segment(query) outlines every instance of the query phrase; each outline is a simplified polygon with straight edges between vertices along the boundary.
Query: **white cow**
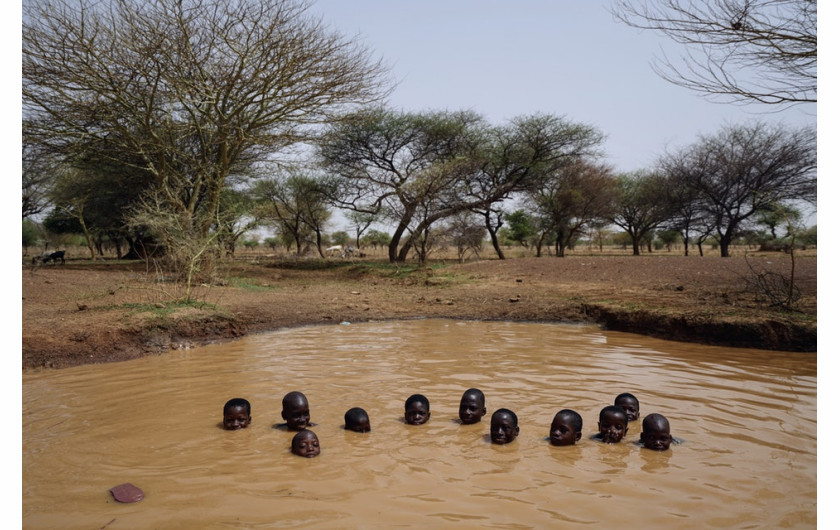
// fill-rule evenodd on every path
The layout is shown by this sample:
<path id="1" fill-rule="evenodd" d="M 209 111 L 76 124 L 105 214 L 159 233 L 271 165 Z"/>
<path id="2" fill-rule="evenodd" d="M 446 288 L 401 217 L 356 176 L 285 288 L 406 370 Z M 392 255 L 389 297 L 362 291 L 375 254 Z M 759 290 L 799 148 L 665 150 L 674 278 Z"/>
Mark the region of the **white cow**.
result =
<path id="1" fill-rule="evenodd" d="M 342 246 L 340 245 L 334 245 L 336 246 L 332 246 L 325 249 L 325 255 L 329 257 L 334 256 L 342 255 L 344 250 Z"/>

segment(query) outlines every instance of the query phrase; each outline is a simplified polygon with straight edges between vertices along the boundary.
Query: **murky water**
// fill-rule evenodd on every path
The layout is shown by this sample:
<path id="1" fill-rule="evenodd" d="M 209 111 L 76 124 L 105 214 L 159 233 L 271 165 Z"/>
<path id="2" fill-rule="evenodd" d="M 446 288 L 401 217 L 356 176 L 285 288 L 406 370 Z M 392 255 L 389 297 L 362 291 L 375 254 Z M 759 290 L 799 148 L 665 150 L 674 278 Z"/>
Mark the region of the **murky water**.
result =
<path id="1" fill-rule="evenodd" d="M 817 518 L 817 355 L 717 348 L 663 341 L 584 326 L 427 320 L 296 329 L 129 362 L 23 375 L 23 522 L 25 528 L 372 528 L 414 527 L 567 528 L 585 527 L 662 528 L 812 528 Z M 661 454 L 636 446 L 641 422 L 631 422 L 628 436 L 619 444 L 607 445 L 588 439 L 596 431 L 598 411 L 625 390 L 638 396 L 642 415 L 658 411 L 670 419 L 672 434 L 686 441 Z M 282 395 L 294 389 L 306 393 L 323 451 L 317 458 L 305 459 L 288 452 L 292 434 L 270 427 L 280 421 Z M 584 437 L 576 446 L 553 447 L 545 440 L 554 414 L 562 408 L 576 409 L 584 418 Z M 489 444 L 489 414 L 502 406 L 517 412 L 521 431 L 517 441 L 503 446 Z M 456 421 L 461 392 L 475 385 L 487 395 L 488 415 L 477 425 L 463 426 Z M 221 430 L 222 405 L 230 397 L 244 397 L 252 402 L 252 425 L 241 431 Z M 402 422 L 403 402 L 413 392 L 430 398 L 432 415 L 428 424 L 413 427 Z M 355 405 L 367 409 L 373 430 L 363 435 L 342 430 L 344 412 Z M 136 504 L 115 503 L 107 490 L 127 481 L 143 489 L 147 498 Z"/>

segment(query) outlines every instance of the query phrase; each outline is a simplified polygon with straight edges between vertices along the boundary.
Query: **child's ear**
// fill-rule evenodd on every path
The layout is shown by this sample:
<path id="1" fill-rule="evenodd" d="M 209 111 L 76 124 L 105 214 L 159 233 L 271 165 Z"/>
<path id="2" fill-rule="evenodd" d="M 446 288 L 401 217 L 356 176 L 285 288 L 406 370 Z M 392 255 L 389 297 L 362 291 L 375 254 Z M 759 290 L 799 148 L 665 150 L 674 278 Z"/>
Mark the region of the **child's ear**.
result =
<path id="1" fill-rule="evenodd" d="M 282 410 L 281 412 L 281 416 L 283 419 L 288 421 L 287 418 L 287 416 L 285 410 Z"/>
<path id="2" fill-rule="evenodd" d="M 484 414 L 485 416 L 487 412 L 486 407 L 483 407 L 481 413 L 482 417 Z"/>
<path id="3" fill-rule="evenodd" d="M 582 432 L 577 432 L 575 437 L 575 441 L 579 441 L 580 440 L 582 436 Z"/>
<path id="4" fill-rule="evenodd" d="M 519 431 L 520 433 L 520 429 L 517 425 L 515 428 L 515 433 L 518 437 Z"/>
<path id="5" fill-rule="evenodd" d="M 640 440 L 643 444 L 645 441 L 646 437 L 646 433 L 643 431 L 641 431 L 640 436 Z"/>

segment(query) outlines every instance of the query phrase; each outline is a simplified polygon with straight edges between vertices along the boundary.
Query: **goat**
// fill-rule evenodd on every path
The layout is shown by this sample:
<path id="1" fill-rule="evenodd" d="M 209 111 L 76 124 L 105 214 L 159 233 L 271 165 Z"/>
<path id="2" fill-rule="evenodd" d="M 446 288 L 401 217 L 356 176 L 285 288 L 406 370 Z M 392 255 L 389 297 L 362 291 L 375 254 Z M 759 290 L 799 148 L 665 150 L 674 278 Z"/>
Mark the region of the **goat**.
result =
<path id="1" fill-rule="evenodd" d="M 34 266 L 39 259 L 43 265 L 47 263 L 51 262 L 56 265 L 59 259 L 63 265 L 66 263 L 65 258 L 65 251 L 58 251 L 48 254 L 44 253 L 43 255 L 39 256 L 35 256 L 31 259 Z"/>

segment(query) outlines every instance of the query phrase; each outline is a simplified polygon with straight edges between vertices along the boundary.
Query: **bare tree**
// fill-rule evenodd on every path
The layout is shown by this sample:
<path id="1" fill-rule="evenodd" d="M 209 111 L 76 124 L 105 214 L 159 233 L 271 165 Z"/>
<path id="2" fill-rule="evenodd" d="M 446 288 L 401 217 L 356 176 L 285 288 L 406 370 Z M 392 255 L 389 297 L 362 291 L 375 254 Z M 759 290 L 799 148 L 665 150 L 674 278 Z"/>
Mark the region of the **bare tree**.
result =
<path id="1" fill-rule="evenodd" d="M 781 125 L 771 126 L 760 122 L 749 125 L 725 127 L 715 135 L 701 137 L 695 144 L 662 159 L 661 167 L 670 177 L 669 182 L 675 186 L 686 186 L 693 190 L 701 208 L 701 216 L 714 226 L 720 246 L 721 257 L 729 257 L 729 247 L 741 223 L 768 209 L 798 201 L 816 201 L 817 186 L 816 173 L 816 129 L 811 127 L 788 129 Z"/>
<path id="2" fill-rule="evenodd" d="M 230 174 L 246 173 L 252 163 L 308 137 L 312 126 L 326 122 L 334 111 L 355 103 L 368 103 L 382 96 L 384 71 L 380 63 L 371 60 L 367 51 L 327 29 L 319 21 L 306 16 L 308 1 L 290 0 L 25 0 L 23 5 L 22 56 L 23 114 L 32 125 L 31 136 L 69 159 L 88 153 L 114 154 L 120 163 L 128 160 L 153 177 L 154 200 L 146 201 L 154 213 L 165 207 L 185 221 L 169 225 L 170 230 L 179 227 L 205 238 L 216 221 L 222 191 Z M 184 238 L 165 238 L 174 243 Z"/>
<path id="3" fill-rule="evenodd" d="M 633 27 L 658 31 L 685 47 L 686 52 L 677 63 L 665 55 L 654 62 L 654 70 L 667 81 L 711 96 L 742 102 L 756 102 L 778 105 L 817 102 L 817 0 L 615 0 L 612 11 L 615 17 Z"/>

